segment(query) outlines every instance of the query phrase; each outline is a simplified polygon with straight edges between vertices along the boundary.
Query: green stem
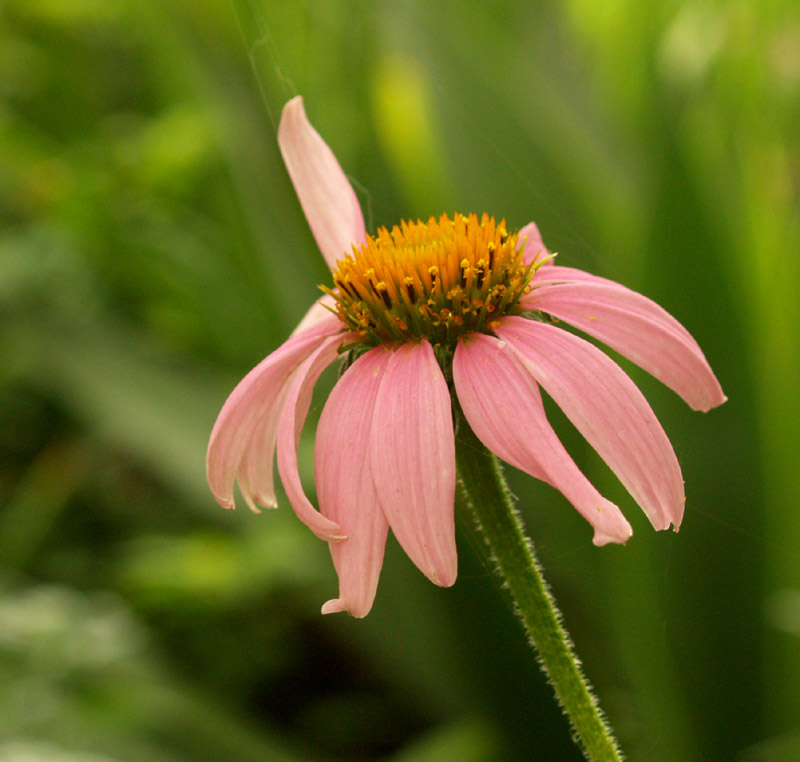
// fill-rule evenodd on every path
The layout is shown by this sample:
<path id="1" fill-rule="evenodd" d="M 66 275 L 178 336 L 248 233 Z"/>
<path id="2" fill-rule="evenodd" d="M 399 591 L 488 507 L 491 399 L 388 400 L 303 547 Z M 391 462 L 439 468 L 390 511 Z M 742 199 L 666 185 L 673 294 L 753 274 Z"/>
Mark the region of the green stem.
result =
<path id="1" fill-rule="evenodd" d="M 621 762 L 622 755 L 586 679 L 581 671 L 569 637 L 561 622 L 561 616 L 544 580 L 531 543 L 524 534 L 520 518 L 515 510 L 497 459 L 479 441 L 459 410 L 456 442 L 456 456 L 460 482 L 496 563 L 498 572 L 506 584 L 543 666 L 568 717 L 586 757 L 593 762 Z"/>

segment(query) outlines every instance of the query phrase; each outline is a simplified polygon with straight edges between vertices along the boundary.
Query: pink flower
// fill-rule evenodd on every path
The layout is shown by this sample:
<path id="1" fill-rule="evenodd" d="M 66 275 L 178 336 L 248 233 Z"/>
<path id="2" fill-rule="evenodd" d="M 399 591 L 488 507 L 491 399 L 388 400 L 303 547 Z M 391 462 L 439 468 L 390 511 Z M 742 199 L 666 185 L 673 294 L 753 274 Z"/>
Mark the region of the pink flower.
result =
<path id="1" fill-rule="evenodd" d="M 226 401 L 211 434 L 207 457 L 208 482 L 221 506 L 232 509 L 235 481 L 249 507 L 276 507 L 271 465 L 277 448 L 278 472 L 297 517 L 328 543 L 339 578 L 339 597 L 324 603 L 323 613 L 345 611 L 362 618 L 373 604 L 389 526 L 412 561 L 434 584 L 452 586 L 457 574 L 454 516 L 456 474 L 451 386 L 474 433 L 499 458 L 560 490 L 594 528 L 594 543 L 625 542 L 633 532 L 617 506 L 602 497 L 576 466 L 546 419 L 540 392 L 542 386 L 621 480 L 657 530 L 680 525 L 684 508 L 683 480 L 675 454 L 651 408 L 626 373 L 594 345 L 554 324 L 560 320 L 603 342 L 642 367 L 679 394 L 694 409 L 707 411 L 726 399 L 698 344 L 676 320 L 649 299 L 613 282 L 573 269 L 554 265 L 533 222 L 514 235 L 485 215 L 407 223 L 368 237 L 357 198 L 332 152 L 308 121 L 299 96 L 285 106 L 278 135 L 281 151 L 317 244 L 333 272 L 333 287 L 314 305 L 293 335 L 244 378 Z M 314 464 L 319 510 L 306 498 L 298 472 L 297 447 L 315 383 L 323 370 L 345 353 L 351 361 L 323 408 L 316 436 Z"/>

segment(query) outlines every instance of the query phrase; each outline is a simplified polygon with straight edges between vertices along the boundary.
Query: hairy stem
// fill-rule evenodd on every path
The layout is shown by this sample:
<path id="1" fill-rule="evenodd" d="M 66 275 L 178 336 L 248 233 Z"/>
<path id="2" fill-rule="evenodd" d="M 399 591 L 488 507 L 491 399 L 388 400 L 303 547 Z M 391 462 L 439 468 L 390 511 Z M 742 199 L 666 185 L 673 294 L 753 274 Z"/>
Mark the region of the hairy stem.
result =
<path id="1" fill-rule="evenodd" d="M 593 762 L 620 762 L 622 755 L 583 673 L 569 637 L 561 622 L 561 615 L 543 577 L 531 543 L 524 534 L 520 518 L 515 510 L 497 459 L 477 438 L 459 410 L 456 446 L 457 467 L 462 488 L 495 561 L 498 573 L 507 586 L 543 667 L 571 723 L 577 740 L 587 758 Z"/>

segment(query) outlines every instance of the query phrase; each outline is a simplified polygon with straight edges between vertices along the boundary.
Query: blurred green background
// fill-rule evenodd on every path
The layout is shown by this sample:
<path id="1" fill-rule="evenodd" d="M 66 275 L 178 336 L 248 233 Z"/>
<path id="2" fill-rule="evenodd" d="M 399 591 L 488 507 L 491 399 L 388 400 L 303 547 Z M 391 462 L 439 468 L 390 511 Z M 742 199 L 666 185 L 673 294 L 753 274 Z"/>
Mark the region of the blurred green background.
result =
<path id="1" fill-rule="evenodd" d="M 511 483 L 586 669 L 631 760 L 773 762 L 800 760 L 800 35 L 800 8 L 787 1 L 730 0 L 485 2 L 285 0 L 3 0 L 0 17 L 0 762 L 387 761 L 579 760 L 565 723 L 479 548 L 460 536 L 460 579 L 450 591 L 430 586 L 391 540 L 375 608 L 364 621 L 317 613 L 337 587 L 327 548 L 300 524 L 283 498 L 277 512 L 221 511 L 207 490 L 203 468 L 207 438 L 221 404 L 242 375 L 286 338 L 328 277 L 276 149 L 275 127 L 282 103 L 297 93 L 356 186 L 370 229 L 408 217 L 487 210 L 516 229 L 535 219 L 560 261 L 624 282 L 660 302 L 696 336 L 731 400 L 706 416 L 691 412 L 675 395 L 627 363 L 672 438 L 687 483 L 687 515 L 680 534 L 654 532 L 613 476 L 556 412 L 553 419 L 579 464 L 631 520 L 636 534 L 626 547 L 593 548 L 590 529 L 558 493 L 514 471 Z M 310 490 L 313 424 L 301 443 Z"/>

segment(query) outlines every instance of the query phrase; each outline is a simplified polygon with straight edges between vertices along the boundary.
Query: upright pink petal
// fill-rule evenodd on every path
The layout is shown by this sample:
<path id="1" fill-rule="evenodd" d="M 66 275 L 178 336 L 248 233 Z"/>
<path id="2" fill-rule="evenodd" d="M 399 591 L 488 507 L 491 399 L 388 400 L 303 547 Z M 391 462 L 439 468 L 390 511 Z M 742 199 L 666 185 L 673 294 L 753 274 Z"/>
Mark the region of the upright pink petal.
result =
<path id="1" fill-rule="evenodd" d="M 485 446 L 505 461 L 558 489 L 595 528 L 594 544 L 603 545 L 609 542 L 625 542 L 632 534 L 632 529 L 616 505 L 603 498 L 580 471 L 563 446 L 547 420 L 538 386 L 517 355 L 505 342 L 490 336 L 476 333 L 459 343 L 453 361 L 453 376 L 459 401 L 469 424 Z"/>
<path id="2" fill-rule="evenodd" d="M 313 234 L 324 257 L 332 270 L 338 260 L 351 251 L 353 244 L 362 244 L 366 238 L 363 216 L 356 196 L 340 165 L 331 150 L 306 118 L 302 97 L 296 96 L 285 105 L 278 131 L 278 142 L 288 171 Z"/>
<path id="3" fill-rule="evenodd" d="M 297 448 L 316 382 L 321 374 L 337 357 L 339 347 L 353 340 L 352 334 L 342 336 L 334 336 L 324 340 L 316 350 L 298 367 L 292 378 L 278 425 L 277 448 L 277 458 L 279 474 L 288 498 L 298 517 L 320 538 L 329 541 L 337 541 L 345 538 L 338 524 L 319 513 L 310 502 L 304 492 L 300 478 L 297 457 Z"/>
<path id="4" fill-rule="evenodd" d="M 329 601 L 323 606 L 322 613 L 346 611 L 357 617 L 364 617 L 372 608 L 382 564 L 389 522 L 381 509 L 370 466 L 371 448 L 370 434 L 378 391 L 391 355 L 382 347 L 368 352 L 356 360 L 337 382 L 325 405 L 318 425 L 315 448 L 315 471 L 318 497 L 321 513 L 339 525 L 347 539 L 329 545 L 339 580 L 339 597 Z"/>
<path id="5" fill-rule="evenodd" d="M 646 370 L 680 395 L 693 409 L 706 411 L 723 403 L 726 399 L 720 385 L 696 341 L 664 310 L 654 302 L 641 295 L 627 289 L 590 281 L 579 281 L 570 283 L 550 284 L 534 289 L 525 304 L 563 320 L 605 343 Z"/>
<path id="6" fill-rule="evenodd" d="M 430 344 L 424 340 L 417 344 L 405 344 L 391 351 L 375 405 L 375 414 L 370 438 L 372 450 L 370 458 L 374 480 L 384 512 L 398 541 L 415 564 L 433 582 L 442 586 L 453 585 L 457 574 L 454 516 L 455 479 L 455 448 L 449 391 Z"/>
<path id="7" fill-rule="evenodd" d="M 211 434 L 206 461 L 208 482 L 212 492 L 222 507 L 234 508 L 234 484 L 239 478 L 240 488 L 247 503 L 256 511 L 256 503 L 271 507 L 276 505 L 272 479 L 272 467 L 275 444 L 275 428 L 282 404 L 284 388 L 293 370 L 328 337 L 341 331 L 341 323 L 332 315 L 329 320 L 319 321 L 311 328 L 292 337 L 249 372 L 229 396 L 218 417 Z M 258 461 L 260 470 L 253 467 Z"/>
<path id="8" fill-rule="evenodd" d="M 526 264 L 549 257 L 550 253 L 544 245 L 538 226 L 533 221 L 520 230 L 518 238 L 518 248 L 523 245 L 524 249 L 523 258 Z M 548 259 L 547 262 L 553 261 Z"/>
<path id="9" fill-rule="evenodd" d="M 671 523 L 678 527 L 682 518 L 684 506 L 683 480 L 675 454 L 662 428 L 642 394 L 626 374 L 609 358 L 598 349 L 584 340 L 554 326 L 518 317 L 507 317 L 494 332 L 518 352 L 525 366 L 562 409 L 570 420 L 614 471 L 657 529 L 667 529 Z"/>

